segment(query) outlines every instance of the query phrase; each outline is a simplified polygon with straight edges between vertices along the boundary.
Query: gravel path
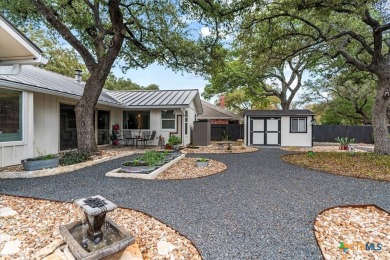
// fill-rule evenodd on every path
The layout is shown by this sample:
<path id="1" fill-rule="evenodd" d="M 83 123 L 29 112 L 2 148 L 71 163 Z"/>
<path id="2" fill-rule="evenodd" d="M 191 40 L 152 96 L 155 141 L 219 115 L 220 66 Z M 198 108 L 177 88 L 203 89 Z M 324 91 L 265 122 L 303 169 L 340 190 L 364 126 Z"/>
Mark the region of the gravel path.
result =
<path id="1" fill-rule="evenodd" d="M 376 204 L 386 210 L 390 210 L 390 183 L 360 179 L 329 174 L 303 169 L 281 161 L 280 156 L 289 152 L 264 148 L 257 152 L 242 154 L 208 154 L 207 157 L 221 161 L 228 165 L 228 170 L 223 173 L 199 179 L 171 181 L 155 180 L 121 179 L 104 177 L 104 173 L 116 168 L 123 159 L 114 160 L 70 173 L 49 177 L 30 179 L 13 179 L 0 181 L 0 193 L 60 200 L 67 200 L 99 194 L 122 206 L 140 210 L 149 214 L 163 221 L 190 238 L 196 245 L 205 259 L 322 259 L 313 232 L 313 223 L 320 211 L 332 206 L 351 204 Z"/>

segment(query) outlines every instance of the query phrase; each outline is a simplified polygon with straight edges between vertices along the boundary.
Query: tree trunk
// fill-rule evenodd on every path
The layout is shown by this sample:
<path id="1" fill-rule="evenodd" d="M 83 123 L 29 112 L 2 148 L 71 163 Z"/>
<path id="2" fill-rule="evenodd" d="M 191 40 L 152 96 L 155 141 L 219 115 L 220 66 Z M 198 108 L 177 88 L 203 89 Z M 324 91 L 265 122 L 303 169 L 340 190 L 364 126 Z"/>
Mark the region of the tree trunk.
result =
<path id="1" fill-rule="evenodd" d="M 96 105 L 106 79 L 109 72 L 104 72 L 100 69 L 96 69 L 91 75 L 87 81 L 85 85 L 83 94 L 81 98 L 78 102 L 75 108 L 76 118 L 77 131 L 78 149 L 80 151 L 92 152 L 97 152 L 97 148 L 95 136 L 95 125 L 94 114 Z"/>
<path id="2" fill-rule="evenodd" d="M 375 145 L 374 150 L 376 154 L 386 155 L 390 155 L 390 139 L 387 124 L 388 121 L 386 113 L 387 108 L 390 102 L 390 79 L 389 75 L 384 75 L 386 76 L 379 77 L 378 84 L 377 92 L 372 112 L 372 119 L 374 135 L 374 139 Z"/>

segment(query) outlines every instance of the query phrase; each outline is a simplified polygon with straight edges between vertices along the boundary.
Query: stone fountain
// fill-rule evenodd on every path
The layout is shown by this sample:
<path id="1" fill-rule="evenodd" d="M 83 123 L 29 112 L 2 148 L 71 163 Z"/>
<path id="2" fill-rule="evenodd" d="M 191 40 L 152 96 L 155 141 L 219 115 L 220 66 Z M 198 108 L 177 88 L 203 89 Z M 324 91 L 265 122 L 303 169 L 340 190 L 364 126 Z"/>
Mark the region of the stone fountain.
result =
<path id="1" fill-rule="evenodd" d="M 84 212 L 85 218 L 85 222 L 82 220 L 65 225 L 59 227 L 62 235 L 74 257 L 78 260 L 107 259 L 119 259 L 126 247 L 134 243 L 135 239 L 132 235 L 128 234 L 124 229 L 118 226 L 110 219 L 106 217 L 106 213 L 117 208 L 118 206 L 99 195 L 91 197 L 79 199 L 75 201 L 75 204 L 79 206 Z"/>

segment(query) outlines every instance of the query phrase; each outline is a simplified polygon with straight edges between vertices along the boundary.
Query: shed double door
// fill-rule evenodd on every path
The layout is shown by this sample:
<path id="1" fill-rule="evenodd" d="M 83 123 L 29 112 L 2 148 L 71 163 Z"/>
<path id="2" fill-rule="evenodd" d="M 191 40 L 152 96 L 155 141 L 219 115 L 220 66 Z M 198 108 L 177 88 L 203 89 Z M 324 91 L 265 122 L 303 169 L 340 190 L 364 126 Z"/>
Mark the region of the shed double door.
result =
<path id="1" fill-rule="evenodd" d="M 277 146 L 281 146 L 281 118 L 251 118 L 250 123 L 250 135 L 251 145 L 260 145 Z"/>

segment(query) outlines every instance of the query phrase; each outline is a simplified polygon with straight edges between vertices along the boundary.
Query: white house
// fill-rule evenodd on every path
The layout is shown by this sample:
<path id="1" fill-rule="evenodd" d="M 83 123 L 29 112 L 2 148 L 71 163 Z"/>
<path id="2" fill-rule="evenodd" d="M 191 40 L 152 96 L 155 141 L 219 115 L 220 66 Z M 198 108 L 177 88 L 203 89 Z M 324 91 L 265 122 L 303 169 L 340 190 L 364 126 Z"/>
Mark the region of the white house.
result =
<path id="1" fill-rule="evenodd" d="M 31 64 L 36 65 L 47 63 L 47 59 L 42 55 L 42 51 L 3 17 L 0 14 L 0 162 L 0 167 L 17 164 L 23 159 L 34 157 L 42 153 L 56 153 L 77 147 L 77 137 L 74 107 L 82 94 L 84 86 L 77 74 L 75 79 L 67 77 L 32 66 L 23 66 Z M 193 124 L 197 115 L 203 112 L 198 90 L 162 90 L 158 91 L 102 91 L 95 111 L 95 134 L 98 145 L 108 144 L 112 126 L 118 124 L 121 130 L 128 129 L 136 135 L 145 130 L 156 131 L 156 138 L 148 144 L 157 145 L 159 135 L 168 140 L 171 134 L 181 136 L 183 146 L 190 143 Z"/>
<path id="2" fill-rule="evenodd" d="M 249 146 L 290 146 L 309 147 L 313 146 L 312 127 L 314 120 L 314 113 L 309 110 L 246 110 L 244 113 L 244 134 L 245 144 Z"/>
<path id="3" fill-rule="evenodd" d="M 16 75 L 0 75 L 0 133 L 0 166 L 18 164 L 23 159 L 36 156 L 40 153 L 57 153 L 61 151 L 77 148 L 77 137 L 74 107 L 83 92 L 83 83 L 71 78 L 67 77 L 32 66 L 23 66 L 22 71 Z M 109 144 L 112 126 L 118 124 L 121 130 L 128 129 L 135 135 L 147 130 L 156 131 L 155 139 L 147 144 L 157 145 L 159 135 L 168 140 L 170 135 L 174 134 L 182 137 L 182 146 L 190 143 L 193 124 L 197 115 L 203 112 L 198 90 L 158 90 L 156 91 L 102 91 L 95 111 L 95 133 L 97 145 Z"/>

